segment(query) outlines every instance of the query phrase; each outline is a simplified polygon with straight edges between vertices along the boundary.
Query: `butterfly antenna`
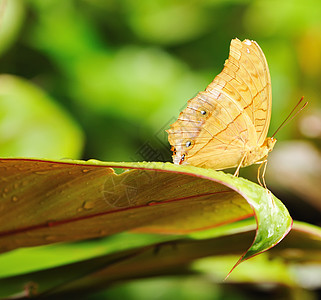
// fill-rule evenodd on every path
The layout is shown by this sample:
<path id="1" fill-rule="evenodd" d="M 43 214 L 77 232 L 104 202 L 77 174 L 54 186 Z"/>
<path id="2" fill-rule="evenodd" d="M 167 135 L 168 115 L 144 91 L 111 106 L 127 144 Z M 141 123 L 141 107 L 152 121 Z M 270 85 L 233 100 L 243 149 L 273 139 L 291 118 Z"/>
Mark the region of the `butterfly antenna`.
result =
<path id="1" fill-rule="evenodd" d="M 303 101 L 304 97 L 302 97 L 295 106 L 286 118 L 277 129 L 272 136 L 272 138 L 274 137 L 281 128 L 289 123 L 294 118 L 307 106 L 308 102 L 305 102 L 301 108 L 297 111 L 295 112 L 295 111 L 301 103 Z M 294 115 L 291 114 L 293 114 L 294 112 Z"/>

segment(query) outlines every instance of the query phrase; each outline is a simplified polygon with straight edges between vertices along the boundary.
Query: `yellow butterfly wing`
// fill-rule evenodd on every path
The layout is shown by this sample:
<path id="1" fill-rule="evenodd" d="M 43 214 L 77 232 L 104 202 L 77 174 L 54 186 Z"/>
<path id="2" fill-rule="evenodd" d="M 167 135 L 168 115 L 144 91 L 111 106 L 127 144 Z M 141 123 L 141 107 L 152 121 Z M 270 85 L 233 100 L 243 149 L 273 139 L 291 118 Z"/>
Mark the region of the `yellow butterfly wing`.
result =
<path id="1" fill-rule="evenodd" d="M 180 114 L 177 121 L 173 123 L 168 131 L 169 135 L 168 139 L 174 151 L 173 159 L 176 164 L 186 163 L 197 166 L 219 169 L 234 167 L 239 165 L 245 153 L 262 145 L 266 138 L 271 116 L 271 84 L 269 71 L 266 59 L 261 49 L 256 42 L 247 40 L 241 41 L 237 39 L 233 39 L 230 46 L 230 53 L 222 71 L 205 90 L 189 101 L 187 106 Z"/>

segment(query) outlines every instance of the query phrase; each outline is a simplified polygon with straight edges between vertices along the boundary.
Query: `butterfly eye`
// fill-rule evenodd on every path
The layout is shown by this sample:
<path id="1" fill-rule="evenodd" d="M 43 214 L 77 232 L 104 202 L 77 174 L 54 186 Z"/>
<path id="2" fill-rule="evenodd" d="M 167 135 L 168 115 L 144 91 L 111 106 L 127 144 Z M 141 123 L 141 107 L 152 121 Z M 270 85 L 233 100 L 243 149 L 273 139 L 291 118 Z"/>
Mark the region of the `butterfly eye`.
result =
<path id="1" fill-rule="evenodd" d="M 206 111 L 205 110 L 201 110 L 201 114 L 204 115 L 206 115 Z"/>
<path id="2" fill-rule="evenodd" d="M 190 142 L 192 141 L 187 141 L 186 143 L 186 147 L 190 147 L 192 143 Z"/>

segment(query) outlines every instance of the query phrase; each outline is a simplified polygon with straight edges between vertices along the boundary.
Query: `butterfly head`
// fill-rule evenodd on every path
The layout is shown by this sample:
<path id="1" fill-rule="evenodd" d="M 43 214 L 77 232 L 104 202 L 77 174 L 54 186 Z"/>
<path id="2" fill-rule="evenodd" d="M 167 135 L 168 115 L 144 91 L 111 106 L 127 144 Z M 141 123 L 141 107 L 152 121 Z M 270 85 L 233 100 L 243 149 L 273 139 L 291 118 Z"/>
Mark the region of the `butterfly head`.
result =
<path id="1" fill-rule="evenodd" d="M 273 150 L 274 146 L 277 141 L 277 139 L 273 137 L 267 137 L 263 145 L 264 146 L 267 148 L 268 152 L 271 152 Z"/>
<path id="2" fill-rule="evenodd" d="M 173 153 L 173 160 L 174 164 L 184 164 L 184 163 L 186 159 L 186 155 L 185 153 L 181 154 L 176 153 L 176 150 L 173 151 L 172 149 Z"/>
<path id="3" fill-rule="evenodd" d="M 172 145 L 171 150 L 173 154 L 173 156 L 172 154 L 174 164 L 180 164 L 178 165 L 185 164 L 186 164 L 187 155 L 188 151 L 192 149 L 195 143 L 194 142 L 192 139 L 184 139 L 174 142 L 170 137 L 172 133 L 173 136 L 173 132 L 171 129 L 166 131 L 169 133 L 169 140 L 171 144 L 175 142 L 175 146 Z"/>

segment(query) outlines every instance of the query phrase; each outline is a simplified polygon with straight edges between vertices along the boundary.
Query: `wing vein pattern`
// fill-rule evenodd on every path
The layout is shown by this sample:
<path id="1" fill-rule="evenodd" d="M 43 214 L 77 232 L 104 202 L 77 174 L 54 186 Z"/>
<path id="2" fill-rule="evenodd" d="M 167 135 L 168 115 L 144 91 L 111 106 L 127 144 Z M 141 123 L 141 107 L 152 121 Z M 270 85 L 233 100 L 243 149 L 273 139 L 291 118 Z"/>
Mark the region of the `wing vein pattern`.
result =
<path id="1" fill-rule="evenodd" d="M 189 100 L 187 106 L 180 114 L 177 121 L 173 123 L 168 131 L 170 143 L 175 150 L 173 156 L 174 163 L 185 163 L 198 166 L 222 169 L 237 166 L 245 152 L 262 145 L 266 138 L 271 116 L 271 81 L 267 62 L 262 50 L 255 41 L 232 39 L 229 57 L 225 62 L 223 70 L 214 79 L 203 92 L 198 93 L 196 97 Z"/>

